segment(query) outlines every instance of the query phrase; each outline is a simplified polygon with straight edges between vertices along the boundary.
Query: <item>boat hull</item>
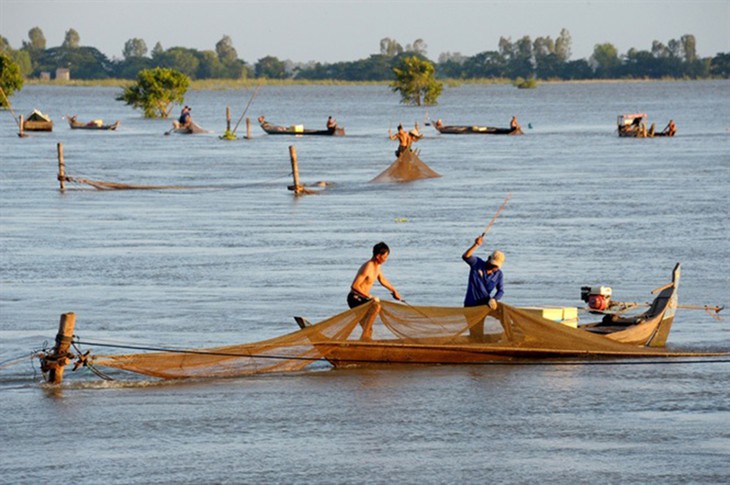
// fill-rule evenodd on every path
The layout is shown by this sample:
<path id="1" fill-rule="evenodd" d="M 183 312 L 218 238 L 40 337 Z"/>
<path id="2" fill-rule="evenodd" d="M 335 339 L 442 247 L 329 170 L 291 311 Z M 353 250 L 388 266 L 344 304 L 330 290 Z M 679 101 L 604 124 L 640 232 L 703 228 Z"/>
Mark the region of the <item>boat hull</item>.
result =
<path id="1" fill-rule="evenodd" d="M 47 121 L 25 121 L 23 124 L 23 131 L 42 132 L 52 132 L 53 128 L 53 122 L 51 121 L 45 122 Z"/>
<path id="2" fill-rule="evenodd" d="M 69 119 L 69 125 L 71 129 L 93 130 L 112 131 L 116 130 L 120 123 L 120 121 L 116 121 L 115 123 L 107 125 L 100 125 L 84 123 L 74 121 L 71 119 Z"/>
<path id="3" fill-rule="evenodd" d="M 518 129 L 483 126 L 468 126 L 451 125 L 447 126 L 435 127 L 442 134 L 467 134 L 490 135 L 516 135 L 523 134 L 522 130 Z"/>
<path id="4" fill-rule="evenodd" d="M 344 136 L 345 132 L 344 128 L 338 127 L 333 131 L 329 130 L 323 130 L 301 129 L 289 128 L 281 126 L 267 124 L 262 122 L 261 127 L 268 135 L 292 135 L 296 136 L 300 135 L 321 136 Z"/>

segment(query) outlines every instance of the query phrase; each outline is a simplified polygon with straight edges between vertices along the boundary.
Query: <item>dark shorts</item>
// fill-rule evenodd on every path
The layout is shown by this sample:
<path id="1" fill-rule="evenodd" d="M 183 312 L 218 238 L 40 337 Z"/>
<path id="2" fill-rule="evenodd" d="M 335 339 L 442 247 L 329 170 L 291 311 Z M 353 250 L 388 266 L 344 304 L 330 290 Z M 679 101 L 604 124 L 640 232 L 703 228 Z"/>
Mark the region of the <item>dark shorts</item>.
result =
<path id="1" fill-rule="evenodd" d="M 349 308 L 354 308 L 369 302 L 370 300 L 359 295 L 358 295 L 351 291 L 347 296 L 347 301 Z"/>

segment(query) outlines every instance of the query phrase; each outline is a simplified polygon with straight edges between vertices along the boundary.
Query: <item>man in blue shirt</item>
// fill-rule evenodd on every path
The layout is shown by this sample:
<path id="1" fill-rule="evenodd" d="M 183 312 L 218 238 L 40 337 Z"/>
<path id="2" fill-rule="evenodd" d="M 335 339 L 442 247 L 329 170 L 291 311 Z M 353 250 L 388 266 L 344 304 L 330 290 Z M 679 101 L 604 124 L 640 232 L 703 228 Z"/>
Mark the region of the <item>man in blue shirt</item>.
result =
<path id="1" fill-rule="evenodd" d="M 497 301 L 501 299 L 504 293 L 503 282 L 503 274 L 500 268 L 504 261 L 504 255 L 501 251 L 496 250 L 490 255 L 486 261 L 474 255 L 475 250 L 482 245 L 483 240 L 483 236 L 478 236 L 475 241 L 466 251 L 461 257 L 470 267 L 468 286 L 464 302 L 464 307 L 470 307 L 483 305 L 487 305 L 493 310 L 497 308 Z"/>

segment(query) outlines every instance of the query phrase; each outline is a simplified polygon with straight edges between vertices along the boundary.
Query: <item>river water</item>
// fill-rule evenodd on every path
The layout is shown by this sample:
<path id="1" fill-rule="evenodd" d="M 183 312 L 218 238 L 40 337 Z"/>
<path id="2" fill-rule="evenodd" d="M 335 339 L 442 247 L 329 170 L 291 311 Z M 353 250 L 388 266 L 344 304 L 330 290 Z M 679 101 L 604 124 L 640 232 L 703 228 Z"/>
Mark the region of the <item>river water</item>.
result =
<path id="1" fill-rule="evenodd" d="M 299 86 L 262 88 L 247 114 L 253 121 L 251 140 L 220 141 L 229 105 L 236 121 L 253 90 L 191 91 L 186 98 L 195 120 L 212 134 L 163 136 L 171 122 L 146 119 L 114 98 L 122 89 L 28 86 L 11 98 L 16 112 L 26 115 L 37 107 L 54 118 L 55 131 L 18 139 L 11 115 L 0 116 L 0 366 L 0 483 L 35 483 L 57 479 L 85 483 L 727 483 L 730 473 L 729 359 L 593 365 L 486 365 L 333 370 L 320 363 L 298 374 L 165 383 L 117 373 L 109 383 L 84 370 L 68 374 L 60 390 L 44 385 L 31 353 L 54 339 L 60 313 L 77 313 L 76 334 L 85 339 L 144 346 L 201 347 L 256 341 L 294 331 L 294 314 L 317 321 L 346 309 L 345 296 L 357 268 L 381 239 L 393 250 L 383 272 L 411 304 L 460 306 L 469 269 L 459 257 L 483 229 L 509 192 L 513 197 L 489 233 L 482 256 L 495 247 L 504 250 L 507 304 L 580 306 L 581 285 L 609 285 L 619 301 L 649 301 L 651 290 L 669 281 L 674 263 L 682 262 L 680 304 L 727 304 L 730 284 L 730 81 L 542 85 L 533 90 L 477 85 L 446 88 L 437 107 L 403 107 L 386 86 Z M 395 147 L 386 130 L 418 121 L 427 136 L 417 144 L 423 161 L 443 177 L 404 184 L 368 183 L 392 162 Z M 730 350 L 730 326 L 700 311 L 678 310 L 668 346 L 689 351 Z M 675 139 L 618 139 L 614 128 L 617 114 L 644 111 L 660 130 L 673 117 L 679 130 Z M 77 185 L 63 193 L 58 190 L 56 144 L 63 143 L 67 175 L 126 184 L 180 186 L 177 190 L 98 191 Z M 439 136 L 424 120 L 442 118 L 446 124 L 506 126 L 517 114 L 526 136 Z M 266 135 L 254 121 L 262 113 L 274 124 L 322 128 L 331 114 L 347 129 L 347 136 L 295 138 Z M 321 194 L 295 198 L 290 191 L 289 145 L 296 146 L 303 183 L 331 182 Z M 122 120 L 117 132 L 71 131 L 62 116 L 75 114 L 81 119 Z"/>

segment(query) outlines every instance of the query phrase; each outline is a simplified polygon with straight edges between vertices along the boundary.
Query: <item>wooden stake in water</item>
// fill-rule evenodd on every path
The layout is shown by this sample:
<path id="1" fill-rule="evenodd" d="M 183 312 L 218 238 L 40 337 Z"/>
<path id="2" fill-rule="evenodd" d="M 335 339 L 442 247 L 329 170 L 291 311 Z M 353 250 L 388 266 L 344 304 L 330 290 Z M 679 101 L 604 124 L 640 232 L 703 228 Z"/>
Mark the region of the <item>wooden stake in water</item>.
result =
<path id="1" fill-rule="evenodd" d="M 71 344 L 75 325 L 75 313 L 70 313 L 61 314 L 58 332 L 56 338 L 56 344 L 53 352 L 50 357 L 51 363 L 48 370 L 49 374 L 48 381 L 53 384 L 61 384 L 65 366 L 71 361 L 66 355 Z"/>
<path id="2" fill-rule="evenodd" d="M 293 181 L 293 186 L 288 187 L 289 189 L 294 191 L 295 195 L 300 195 L 303 189 L 299 182 L 298 162 L 296 150 L 294 145 L 290 145 L 289 148 L 290 157 L 292 169 Z"/>
<path id="3" fill-rule="evenodd" d="M 63 191 L 65 190 L 65 182 L 66 178 L 65 173 L 65 166 L 63 152 L 63 147 L 62 143 L 57 143 L 58 163 L 58 179 L 60 186 L 60 190 Z"/>

